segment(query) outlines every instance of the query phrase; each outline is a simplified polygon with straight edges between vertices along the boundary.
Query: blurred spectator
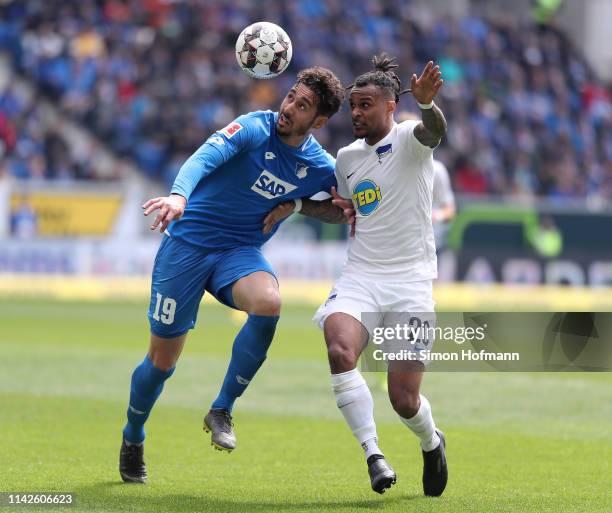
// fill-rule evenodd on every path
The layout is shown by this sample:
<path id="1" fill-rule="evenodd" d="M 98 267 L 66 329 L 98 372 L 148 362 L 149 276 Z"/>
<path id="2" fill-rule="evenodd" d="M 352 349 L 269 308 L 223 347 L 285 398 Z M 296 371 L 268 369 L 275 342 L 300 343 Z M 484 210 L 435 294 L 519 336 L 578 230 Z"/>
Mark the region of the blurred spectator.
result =
<path id="1" fill-rule="evenodd" d="M 38 232 L 38 217 L 27 196 L 25 195 L 19 198 L 17 206 L 11 211 L 10 218 L 10 225 L 11 235 L 17 238 L 24 239 L 28 239 L 35 238 Z"/>
<path id="2" fill-rule="evenodd" d="M 7 86 L 0 94 L 0 165 L 9 175 L 19 179 L 60 179 L 64 180 L 97 178 L 96 163 L 90 158 L 89 147 L 71 148 L 63 136 L 60 126 L 47 126 L 42 121 L 41 108 L 37 96 L 29 99 L 24 95 L 17 94 L 12 86 Z"/>
<path id="3" fill-rule="evenodd" d="M 535 20 L 539 23 L 546 23 L 550 21 L 550 20 L 562 6 L 563 0 L 532 0 L 533 4 L 533 15 Z"/>
<path id="4" fill-rule="evenodd" d="M 487 181 L 482 170 L 475 166 L 473 162 L 464 158 L 460 158 L 456 163 L 456 167 L 454 189 L 461 192 L 473 195 L 482 195 L 487 194 L 488 190 Z"/>
<path id="5" fill-rule="evenodd" d="M 524 23 L 507 14 L 492 21 L 473 14 L 457 22 L 442 16 L 423 28 L 415 24 L 410 2 L 395 0 L 303 0 L 292 2 L 269 0 L 264 3 L 238 0 L 229 4 L 220 0 L 85 0 L 69 2 L 54 0 L 23 2 L 6 0 L 0 7 L 0 45 L 12 55 L 18 69 L 71 116 L 112 146 L 118 155 L 132 159 L 153 179 L 170 180 L 183 156 L 195 150 L 208 135 L 240 113 L 261 108 L 276 108 L 298 69 L 312 64 L 332 67 L 346 84 L 370 67 L 369 60 L 374 53 L 384 50 L 397 57 L 404 83 L 430 59 L 440 62 L 446 83 L 439 101 L 448 115 L 449 133 L 436 154 L 449 168 L 458 193 L 542 195 L 561 201 L 577 197 L 610 198 L 610 165 L 612 149 L 612 108 L 610 87 L 600 83 L 583 57 L 565 35 L 548 23 Z M 239 71 L 234 58 L 234 42 L 241 28 L 261 18 L 276 22 L 285 28 L 294 42 L 294 60 L 289 71 L 270 83 L 254 81 Z M 332 153 L 352 139 L 348 117 L 340 114 L 319 137 Z M 539 0 L 534 4 L 545 20 L 558 9 L 559 0 Z M 51 174 L 70 174 L 63 160 L 55 161 Z M 0 116 L 0 135 L 7 145 L 12 138 Z"/>

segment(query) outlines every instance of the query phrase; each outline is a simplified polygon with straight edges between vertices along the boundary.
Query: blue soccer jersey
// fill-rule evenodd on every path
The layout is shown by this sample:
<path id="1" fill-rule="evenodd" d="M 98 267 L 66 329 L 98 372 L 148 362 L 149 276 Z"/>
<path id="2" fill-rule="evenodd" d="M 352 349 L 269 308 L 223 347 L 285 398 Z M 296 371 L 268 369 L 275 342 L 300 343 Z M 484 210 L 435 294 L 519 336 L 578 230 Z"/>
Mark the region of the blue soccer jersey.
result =
<path id="1" fill-rule="evenodd" d="M 331 187 L 336 185 L 334 173 L 335 160 L 321 146 L 311 134 L 300 147 L 293 147 L 282 142 L 276 133 L 276 123 L 278 114 L 271 111 L 258 111 L 241 116 L 224 128 L 214 133 L 183 165 L 172 188 L 172 193 L 180 194 L 188 199 L 183 218 L 170 224 L 169 231 L 172 237 L 208 250 L 228 249 L 245 245 L 259 247 L 273 235 L 278 226 L 266 236 L 262 232 L 264 217 L 279 203 L 297 198 L 309 197 L 321 191 L 329 192 Z"/>

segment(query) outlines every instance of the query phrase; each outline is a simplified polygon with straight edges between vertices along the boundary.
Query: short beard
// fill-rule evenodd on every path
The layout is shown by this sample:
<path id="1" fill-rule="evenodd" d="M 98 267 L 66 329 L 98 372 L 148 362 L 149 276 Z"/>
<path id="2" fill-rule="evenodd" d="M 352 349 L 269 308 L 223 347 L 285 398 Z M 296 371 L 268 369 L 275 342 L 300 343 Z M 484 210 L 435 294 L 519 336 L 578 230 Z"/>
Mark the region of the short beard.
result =
<path id="1" fill-rule="evenodd" d="M 277 122 L 276 126 L 276 130 L 277 134 L 284 136 L 296 136 L 300 137 L 304 136 L 309 132 L 312 127 L 312 125 L 308 126 L 305 130 L 299 132 L 293 129 L 293 126 L 286 128 L 288 129 L 283 129 L 279 127 Z"/>
<path id="2" fill-rule="evenodd" d="M 277 121 L 276 126 L 276 132 L 282 135 L 289 135 L 283 130 L 289 130 L 290 132 L 290 128 L 281 128 Z"/>

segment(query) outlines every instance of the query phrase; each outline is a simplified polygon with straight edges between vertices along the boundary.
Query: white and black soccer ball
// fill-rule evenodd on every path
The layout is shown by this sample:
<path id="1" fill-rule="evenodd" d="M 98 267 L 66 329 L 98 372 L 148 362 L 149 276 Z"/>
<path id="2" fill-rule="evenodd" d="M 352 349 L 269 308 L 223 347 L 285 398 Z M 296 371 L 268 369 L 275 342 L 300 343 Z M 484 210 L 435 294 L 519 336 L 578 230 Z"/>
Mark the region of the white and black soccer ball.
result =
<path id="1" fill-rule="evenodd" d="M 292 44 L 286 32 L 276 24 L 264 21 L 255 23 L 245 28 L 240 34 L 236 43 L 236 60 L 243 71 L 253 78 L 262 79 L 274 78 L 282 73 L 288 66 L 292 57 Z"/>

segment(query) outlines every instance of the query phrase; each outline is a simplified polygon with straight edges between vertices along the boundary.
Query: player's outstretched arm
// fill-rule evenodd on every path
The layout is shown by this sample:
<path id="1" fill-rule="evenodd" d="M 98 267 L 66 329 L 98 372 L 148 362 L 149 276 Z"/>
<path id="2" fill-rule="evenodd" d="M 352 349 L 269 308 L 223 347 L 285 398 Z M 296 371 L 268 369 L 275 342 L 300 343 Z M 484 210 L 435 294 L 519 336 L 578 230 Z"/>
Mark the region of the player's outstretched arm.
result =
<path id="1" fill-rule="evenodd" d="M 301 214 L 318 219 L 327 223 L 338 224 L 347 223 L 352 225 L 350 233 L 354 235 L 355 211 L 351 200 L 339 196 L 334 186 L 331 188 L 332 198 L 321 201 L 317 201 L 305 198 L 301 200 L 302 204 L 300 211 Z M 292 214 L 295 210 L 296 203 L 292 200 L 278 205 L 267 215 L 264 221 L 263 233 L 267 234 L 273 229 L 276 224 Z"/>
<path id="2" fill-rule="evenodd" d="M 435 148 L 440 142 L 447 130 L 447 122 L 442 112 L 438 106 L 433 103 L 434 98 L 443 84 L 440 69 L 438 65 L 434 65 L 433 61 L 429 61 L 427 64 L 420 77 L 417 77 L 414 73 L 411 79 L 411 90 L 414 97 L 420 105 L 422 117 L 422 122 L 414 129 L 414 135 L 423 145 Z"/>
<path id="3" fill-rule="evenodd" d="M 150 228 L 151 230 L 155 230 L 160 225 L 160 232 L 163 233 L 166 229 L 171 221 L 178 219 L 183 215 L 187 201 L 185 197 L 177 194 L 171 194 L 170 196 L 153 198 L 148 200 L 142 207 L 144 210 L 144 215 L 147 216 L 158 209 L 159 212 Z"/>

